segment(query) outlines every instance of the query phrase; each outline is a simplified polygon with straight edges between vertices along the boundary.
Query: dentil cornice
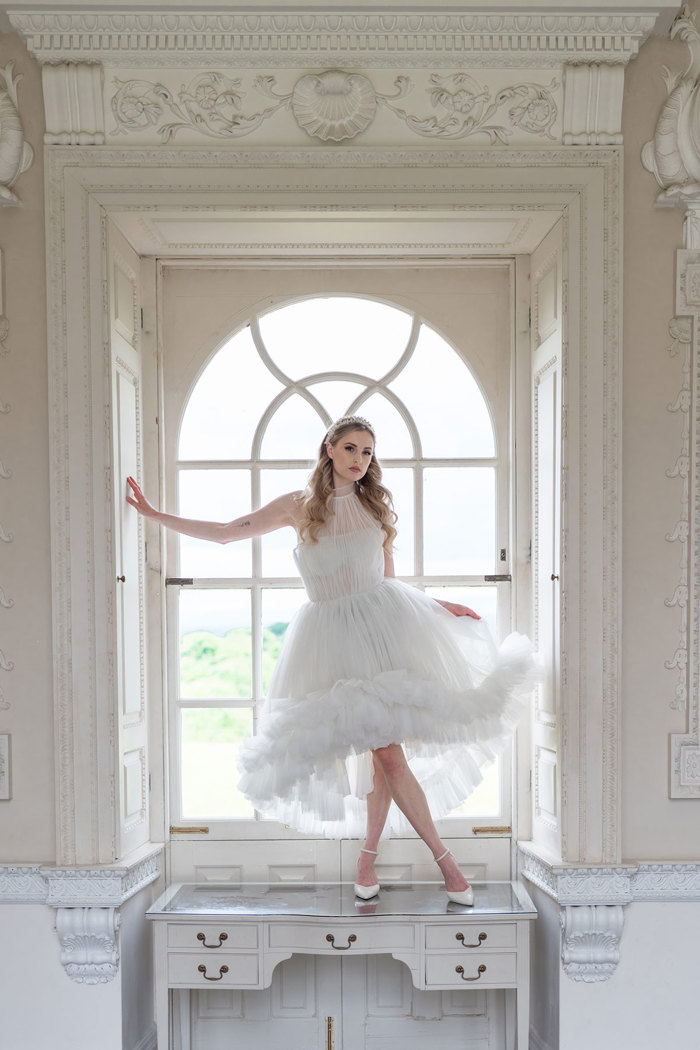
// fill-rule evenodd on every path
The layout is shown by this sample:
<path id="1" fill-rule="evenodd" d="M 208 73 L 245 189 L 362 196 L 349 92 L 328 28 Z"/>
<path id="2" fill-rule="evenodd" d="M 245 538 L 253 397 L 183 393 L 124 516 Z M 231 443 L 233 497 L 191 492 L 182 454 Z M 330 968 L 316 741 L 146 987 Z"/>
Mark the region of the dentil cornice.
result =
<path id="1" fill-rule="evenodd" d="M 526 5 L 519 13 L 440 13 L 429 3 L 424 11 L 392 9 L 380 12 L 309 10 L 226 12 L 192 12 L 179 9 L 130 11 L 95 3 L 78 10 L 68 8 L 48 11 L 26 7 L 7 11 L 11 22 L 39 61 L 102 62 L 105 66 L 201 66 L 203 56 L 215 57 L 219 65 L 240 67 L 258 64 L 262 54 L 269 65 L 304 68 L 325 63 L 330 52 L 339 64 L 367 67 L 420 64 L 454 65 L 456 55 L 469 66 L 558 66 L 568 61 L 591 62 L 605 55 L 606 61 L 627 63 L 652 29 L 658 14 L 669 6 L 640 4 L 636 12 L 624 4 L 614 5 L 604 14 L 588 12 L 585 2 L 576 6 L 561 4 L 556 11 L 529 10 Z"/>

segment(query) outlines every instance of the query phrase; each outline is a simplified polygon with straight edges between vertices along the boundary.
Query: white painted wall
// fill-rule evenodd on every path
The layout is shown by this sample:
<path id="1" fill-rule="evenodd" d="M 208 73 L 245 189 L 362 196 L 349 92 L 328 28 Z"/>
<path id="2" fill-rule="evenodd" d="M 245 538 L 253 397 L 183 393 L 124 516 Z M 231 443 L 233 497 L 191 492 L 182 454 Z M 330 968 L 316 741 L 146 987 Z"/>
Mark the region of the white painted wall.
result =
<path id="1" fill-rule="evenodd" d="M 561 1050 L 628 1050 L 657 1050 L 668 1047 L 697 1045 L 697 947 L 695 934 L 700 926 L 700 903 L 656 903 L 636 902 L 624 907 L 625 920 L 620 962 L 616 972 L 608 981 L 592 984 L 571 981 L 562 973 L 560 984 Z"/>
<path id="2" fill-rule="evenodd" d="M 56 910 L 43 905 L 18 905 L 2 904 L 0 912 L 0 985 L 3 1005 L 0 1044 L 6 1050 L 122 1050 L 121 1027 L 121 971 L 111 983 L 92 986 L 77 984 L 70 980 L 60 964 L 60 945 L 54 930 Z"/>

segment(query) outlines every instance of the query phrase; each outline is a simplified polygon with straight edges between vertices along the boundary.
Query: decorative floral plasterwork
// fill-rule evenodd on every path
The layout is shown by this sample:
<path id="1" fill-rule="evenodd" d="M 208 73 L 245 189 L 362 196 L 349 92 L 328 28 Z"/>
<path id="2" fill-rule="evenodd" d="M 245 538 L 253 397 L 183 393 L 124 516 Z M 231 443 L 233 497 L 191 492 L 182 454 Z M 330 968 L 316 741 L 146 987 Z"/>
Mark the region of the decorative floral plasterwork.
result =
<path id="1" fill-rule="evenodd" d="M 464 71 L 447 75 L 432 73 L 430 93 L 432 106 L 439 114 L 426 117 L 418 117 L 393 104 L 391 100 L 383 98 L 384 105 L 401 117 L 415 133 L 431 137 L 457 139 L 480 133 L 487 135 L 491 143 L 505 143 L 515 128 L 530 134 L 554 140 L 551 130 L 559 113 L 552 92 L 558 83 L 554 79 L 548 88 L 533 84 L 520 84 L 506 88 L 494 94 Z"/>
<path id="2" fill-rule="evenodd" d="M 33 159 L 33 149 L 24 139 L 22 124 L 19 115 L 18 106 L 17 87 L 23 76 L 13 76 L 14 63 L 10 62 L 4 67 L 0 67 L 0 205 L 19 205 L 20 201 L 10 188 L 21 173 L 28 169 Z M 3 333 L 0 328 L 0 343 L 4 342 L 7 332 Z"/>
<path id="3" fill-rule="evenodd" d="M 416 135 L 444 139 L 461 139 L 477 134 L 486 135 L 491 143 L 506 143 L 515 130 L 553 141 L 552 129 L 558 117 L 558 106 L 552 93 L 558 83 L 554 79 L 548 87 L 530 83 L 518 84 L 493 92 L 465 72 L 431 75 L 428 93 L 434 113 L 422 116 L 396 104 L 415 87 L 407 75 L 396 77 L 394 94 L 379 93 L 365 75 L 334 69 L 303 76 L 289 93 L 277 93 L 275 76 L 256 76 L 252 83 L 252 90 L 273 100 L 272 105 L 255 106 L 246 112 L 244 101 L 250 92 L 243 88 L 241 80 L 216 71 L 202 72 L 175 94 L 163 84 L 144 80 L 115 81 L 117 89 L 111 100 L 115 134 L 155 129 L 163 142 L 169 142 L 180 130 L 189 129 L 219 139 L 235 139 L 251 133 L 274 114 L 289 108 L 299 127 L 322 142 L 351 140 L 370 126 L 380 105 L 399 117 Z"/>

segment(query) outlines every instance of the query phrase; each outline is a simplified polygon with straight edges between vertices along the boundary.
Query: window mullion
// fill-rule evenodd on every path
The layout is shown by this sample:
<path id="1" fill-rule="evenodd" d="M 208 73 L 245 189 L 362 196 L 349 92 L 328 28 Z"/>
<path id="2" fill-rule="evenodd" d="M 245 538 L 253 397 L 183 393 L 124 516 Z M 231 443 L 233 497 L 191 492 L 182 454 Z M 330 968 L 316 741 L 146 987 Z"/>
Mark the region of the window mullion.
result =
<path id="1" fill-rule="evenodd" d="M 255 702 L 262 698 L 262 593 L 260 581 L 262 574 L 262 542 L 260 536 L 254 538 L 252 542 L 253 564 L 253 580 L 251 588 L 251 632 L 252 662 L 252 694 Z M 259 466 L 255 465 L 251 473 L 251 505 L 253 509 L 259 509 L 261 502 L 261 482 Z"/>

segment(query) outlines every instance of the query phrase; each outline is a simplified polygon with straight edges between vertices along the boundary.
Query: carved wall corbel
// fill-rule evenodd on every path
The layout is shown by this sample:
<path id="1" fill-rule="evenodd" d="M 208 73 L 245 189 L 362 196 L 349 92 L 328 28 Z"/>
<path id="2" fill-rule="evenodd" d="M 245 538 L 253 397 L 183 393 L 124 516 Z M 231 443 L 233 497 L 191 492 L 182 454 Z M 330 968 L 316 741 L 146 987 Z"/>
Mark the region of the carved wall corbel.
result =
<path id="1" fill-rule="evenodd" d="M 111 981 L 117 974 L 119 963 L 118 933 L 121 916 L 116 908 L 83 908 L 58 908 L 56 916 L 56 929 L 61 947 L 60 960 L 69 978 L 77 983 L 94 985 Z"/>
<path id="2" fill-rule="evenodd" d="M 102 87 L 103 68 L 98 62 L 59 62 L 44 64 L 41 69 L 46 119 L 46 130 L 43 141 L 48 144 L 77 145 L 105 144 L 105 120 Z"/>
<path id="3" fill-rule="evenodd" d="M 616 970 L 620 955 L 620 943 L 623 927 L 623 907 L 619 905 L 580 905 L 561 908 L 560 919 L 562 935 L 561 954 L 564 971 L 572 980 L 593 983 L 608 980 Z"/>

